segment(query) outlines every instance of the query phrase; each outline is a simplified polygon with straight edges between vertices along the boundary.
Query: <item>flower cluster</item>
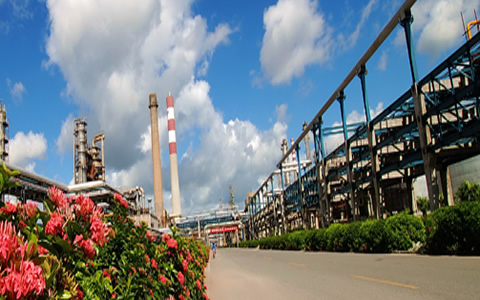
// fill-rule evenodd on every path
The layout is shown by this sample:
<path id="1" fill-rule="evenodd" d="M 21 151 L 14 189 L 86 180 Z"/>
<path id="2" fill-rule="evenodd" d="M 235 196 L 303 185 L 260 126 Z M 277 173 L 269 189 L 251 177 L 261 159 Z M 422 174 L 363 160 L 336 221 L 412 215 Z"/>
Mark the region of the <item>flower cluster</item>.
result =
<path id="1" fill-rule="evenodd" d="M 148 231 L 146 223 L 136 224 L 127 214 L 128 204 L 119 193 L 112 199 L 119 204 L 112 207 L 113 214 L 104 215 L 103 211 L 90 198 L 80 195 L 67 197 L 60 189 L 53 187 L 48 189 L 48 198 L 44 203 L 45 211 L 39 210 L 36 203 L 0 204 L 0 299 L 16 299 L 51 298 L 60 295 L 69 295 L 71 300 L 96 298 L 105 299 L 112 298 L 157 299 L 208 299 L 204 282 L 204 271 L 209 258 L 206 246 L 192 239 L 177 236 L 175 232 L 158 236 Z"/>
<path id="2" fill-rule="evenodd" d="M 118 202 L 126 209 L 128 209 L 128 207 L 129 207 L 127 202 L 123 199 L 122 195 L 121 195 L 117 193 L 114 194 L 114 199 Z"/>
<path id="3" fill-rule="evenodd" d="M 34 264 L 29 258 L 34 255 L 32 247 L 29 250 L 28 245 L 22 237 L 17 236 L 17 232 L 10 222 L 3 220 L 0 224 L 0 296 L 3 295 L 10 299 L 22 299 L 40 295 L 46 287 L 45 280 L 42 274 L 42 268 Z"/>

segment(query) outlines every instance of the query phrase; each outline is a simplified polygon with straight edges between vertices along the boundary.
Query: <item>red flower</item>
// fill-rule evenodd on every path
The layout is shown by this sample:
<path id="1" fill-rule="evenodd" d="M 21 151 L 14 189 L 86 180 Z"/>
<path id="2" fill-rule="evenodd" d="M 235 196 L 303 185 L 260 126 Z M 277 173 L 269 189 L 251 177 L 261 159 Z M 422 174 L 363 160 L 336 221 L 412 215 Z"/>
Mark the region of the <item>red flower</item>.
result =
<path id="1" fill-rule="evenodd" d="M 65 195 L 61 190 L 54 186 L 51 186 L 47 191 L 48 196 L 53 203 L 58 207 L 59 207 L 63 208 L 67 206 L 67 199 Z"/>
<path id="2" fill-rule="evenodd" d="M 151 263 L 153 268 L 156 269 L 158 265 L 157 264 L 156 260 L 155 259 L 151 259 Z"/>
<path id="3" fill-rule="evenodd" d="M 128 204 L 119 193 L 115 193 L 114 195 L 114 199 L 118 202 L 126 209 L 128 209 Z"/>
<path id="4" fill-rule="evenodd" d="M 185 300 L 184 296 L 182 295 L 180 295 L 178 296 L 179 300 Z"/>
<path id="5" fill-rule="evenodd" d="M 108 269 L 103 269 L 103 273 L 104 277 L 109 277 L 107 278 L 111 279 L 111 277 L 107 270 Z"/>
<path id="6" fill-rule="evenodd" d="M 165 233 L 164 232 L 162 239 L 162 241 L 166 241 L 170 240 L 170 238 L 169 234 Z"/>
<path id="7" fill-rule="evenodd" d="M 115 293 L 113 293 L 112 296 L 112 298 L 116 298 L 117 297 Z"/>
<path id="8" fill-rule="evenodd" d="M 17 237 L 15 227 L 11 223 L 7 221 L 0 222 L 0 269 L 2 269 L 2 265 L 6 267 L 11 257 L 11 256 L 15 255 L 15 251 L 19 246 L 19 241 Z"/>
<path id="9" fill-rule="evenodd" d="M 82 300 L 84 296 L 82 291 L 80 290 L 78 286 L 77 287 L 77 298 L 81 300 L 81 298 Z"/>
<path id="10" fill-rule="evenodd" d="M 37 209 L 38 204 L 34 202 L 29 202 L 23 205 L 23 212 L 24 218 L 26 218 L 30 219 L 34 217 L 36 215 Z"/>
<path id="11" fill-rule="evenodd" d="M 148 231 L 146 234 L 146 236 L 149 240 L 153 242 L 154 238 Z"/>
<path id="12" fill-rule="evenodd" d="M 39 245 L 38 247 L 38 251 L 40 255 L 45 255 L 49 253 L 49 251 L 45 248 Z"/>
<path id="13" fill-rule="evenodd" d="M 164 284 L 166 284 L 166 277 L 163 275 L 159 275 L 159 280 Z"/>
<path id="14" fill-rule="evenodd" d="M 188 264 L 186 260 L 184 259 L 182 260 L 183 270 L 186 271 L 187 271 L 188 267 Z"/>
<path id="15" fill-rule="evenodd" d="M 107 236 L 109 231 L 107 225 L 101 221 L 98 217 L 94 216 L 95 217 L 92 217 L 91 227 L 90 225 L 91 236 L 92 240 L 97 244 L 103 247 L 108 240 Z"/>
<path id="16" fill-rule="evenodd" d="M 154 297 L 153 294 L 152 288 L 151 290 L 150 288 L 149 292 L 152 297 Z"/>
<path id="17" fill-rule="evenodd" d="M 197 278 L 196 285 L 199 290 L 203 289 L 202 288 L 202 287 L 201 283 Z"/>
<path id="18" fill-rule="evenodd" d="M 45 288 L 45 280 L 42 274 L 42 268 L 29 261 L 22 261 L 18 270 L 13 263 L 12 267 L 4 269 L 6 276 L 0 278 L 0 294 L 7 295 L 7 299 L 19 299 L 32 298 L 33 295 L 39 296 Z"/>
<path id="19" fill-rule="evenodd" d="M 19 225 L 18 225 L 20 229 L 20 230 L 26 227 L 28 225 L 26 223 L 21 220 L 19 221 Z"/>
<path id="20" fill-rule="evenodd" d="M 90 198 L 80 195 L 75 199 L 75 203 L 78 205 L 76 211 L 79 216 L 85 219 L 90 215 L 92 214 L 95 205 L 91 199 Z"/>
<path id="21" fill-rule="evenodd" d="M 53 212 L 51 215 L 50 219 L 47 223 L 45 227 L 45 233 L 54 235 L 55 236 L 63 236 L 64 232 L 63 226 L 62 221 L 63 223 L 63 216 L 62 216 L 57 213 Z"/>
<path id="22" fill-rule="evenodd" d="M 87 258 L 92 259 L 95 255 L 95 249 L 92 244 L 92 242 L 89 238 L 88 240 L 80 240 L 78 243 L 79 245 L 82 249 Z M 93 264 L 92 265 L 93 267 Z"/>
<path id="23" fill-rule="evenodd" d="M 133 267 L 129 267 L 133 270 L 134 274 L 135 276 L 137 273 L 136 269 Z"/>
<path id="24" fill-rule="evenodd" d="M 184 283 L 185 278 L 183 274 L 181 273 L 183 272 L 178 272 L 177 277 L 178 280 L 181 285 L 185 284 Z"/>
<path id="25" fill-rule="evenodd" d="M 178 249 L 177 248 L 177 241 L 174 239 L 169 239 L 167 242 L 167 246 L 170 248 Z"/>
<path id="26" fill-rule="evenodd" d="M 7 215 L 11 215 L 17 212 L 17 207 L 13 204 L 9 202 L 7 202 L 5 207 L 0 208 L 0 211 L 6 214 Z"/>

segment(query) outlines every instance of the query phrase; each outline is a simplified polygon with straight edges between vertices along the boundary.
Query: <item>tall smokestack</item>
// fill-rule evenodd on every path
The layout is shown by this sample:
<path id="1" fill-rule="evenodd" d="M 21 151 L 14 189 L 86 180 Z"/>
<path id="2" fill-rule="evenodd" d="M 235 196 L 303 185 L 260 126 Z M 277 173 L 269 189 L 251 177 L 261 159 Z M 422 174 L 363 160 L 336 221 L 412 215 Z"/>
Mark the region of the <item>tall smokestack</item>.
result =
<path id="1" fill-rule="evenodd" d="M 172 204 L 172 216 L 177 217 L 181 217 L 181 204 L 179 184 L 178 167 L 177 155 L 176 138 L 175 126 L 174 107 L 174 99 L 170 92 L 166 99 L 167 109 L 168 128 L 169 146 L 170 156 L 171 178 Z"/>
<path id="2" fill-rule="evenodd" d="M 155 93 L 151 93 L 149 97 L 149 105 L 151 121 L 151 128 L 152 150 L 153 179 L 154 191 L 155 214 L 159 220 L 161 227 L 165 226 L 163 218 L 163 197 L 162 176 L 161 169 L 160 148 L 159 139 L 158 118 L 158 114 L 157 110 L 158 106 L 157 97 Z"/>

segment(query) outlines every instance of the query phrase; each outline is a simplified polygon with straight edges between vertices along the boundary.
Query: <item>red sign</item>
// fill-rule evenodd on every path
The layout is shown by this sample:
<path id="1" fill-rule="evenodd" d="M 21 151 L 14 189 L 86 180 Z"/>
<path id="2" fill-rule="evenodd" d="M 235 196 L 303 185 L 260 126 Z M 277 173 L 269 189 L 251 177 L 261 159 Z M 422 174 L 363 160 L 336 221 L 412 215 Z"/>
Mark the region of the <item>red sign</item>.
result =
<path id="1" fill-rule="evenodd" d="M 220 233 L 227 232 L 236 231 L 238 230 L 238 226 L 236 224 L 235 226 L 221 227 L 214 228 L 210 229 L 210 234 L 216 233 Z"/>

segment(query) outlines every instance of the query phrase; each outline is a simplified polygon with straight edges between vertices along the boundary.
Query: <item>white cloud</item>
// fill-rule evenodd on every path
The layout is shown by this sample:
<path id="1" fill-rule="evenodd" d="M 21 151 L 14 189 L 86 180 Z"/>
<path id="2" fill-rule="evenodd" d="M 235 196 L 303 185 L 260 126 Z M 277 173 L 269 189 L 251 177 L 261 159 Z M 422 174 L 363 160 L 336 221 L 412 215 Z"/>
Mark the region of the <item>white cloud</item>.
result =
<path id="1" fill-rule="evenodd" d="M 74 119 L 72 114 L 70 114 L 65 121 L 62 122 L 62 124 L 61 131 L 59 136 L 55 142 L 57 147 L 57 152 L 61 154 L 65 153 L 68 150 L 72 150 L 73 144 L 73 119 Z"/>
<path id="2" fill-rule="evenodd" d="M 16 82 L 12 87 L 12 82 L 8 77 L 6 80 L 8 88 L 10 89 L 10 93 L 12 97 L 16 99 L 17 101 L 21 101 L 23 99 L 23 95 L 27 92 L 22 82 Z"/>
<path id="3" fill-rule="evenodd" d="M 480 0 L 426 0 L 418 1 L 412 8 L 412 14 L 414 18 L 412 25 L 412 30 L 418 38 L 416 44 L 416 48 L 418 52 L 429 56 L 433 59 L 437 58 L 446 51 L 451 49 L 465 40 L 463 33 L 464 31 L 460 14 L 462 11 L 466 23 L 474 19 L 474 10 L 479 10 L 480 6 Z M 405 45 L 405 38 L 404 29 L 398 31 L 395 41 L 395 45 Z"/>
<path id="4" fill-rule="evenodd" d="M 281 104 L 280 106 L 276 106 L 275 108 L 275 112 L 278 121 L 286 123 L 288 122 L 290 118 L 287 114 L 288 105 L 286 104 Z"/>
<path id="5" fill-rule="evenodd" d="M 169 90 L 175 96 L 177 143 L 191 144 L 184 154 L 179 151 L 179 162 L 180 184 L 184 213 L 210 208 L 217 204 L 219 195 L 224 191 L 228 194 L 228 185 L 235 182 L 239 187 L 236 194 L 244 195 L 253 188 L 251 178 L 257 178 L 272 170 L 276 162 L 276 157 L 270 153 L 279 153 L 279 144 L 286 131 L 286 125 L 278 121 L 267 132 L 260 131 L 250 122 L 238 120 L 224 122 L 222 115 L 215 109 L 209 96 L 210 84 L 194 77 L 208 73 L 208 63 L 213 58 L 216 47 L 227 42 L 232 31 L 227 24 L 219 24 L 212 32 L 208 31 L 206 20 L 191 11 L 192 1 L 161 1 L 121 2 L 111 0 L 89 1 L 60 1 L 48 0 L 47 5 L 50 15 L 50 33 L 46 47 L 49 60 L 44 63 L 46 67 L 58 66 L 67 81 L 66 93 L 78 106 L 80 111 L 87 112 L 89 139 L 93 137 L 91 133 L 101 130 L 105 131 L 105 150 L 107 181 L 114 186 L 143 186 L 148 196 L 153 194 L 151 161 L 150 120 L 148 105 L 148 94 L 157 91 L 160 146 L 162 154 L 168 153 L 166 109 L 165 99 Z M 57 140 L 57 149 L 64 151 L 71 142 L 70 115 L 62 126 L 62 130 Z M 170 187 L 169 161 L 163 154 L 162 158 L 164 196 L 168 196 Z M 167 209 L 172 205 L 164 200 Z"/>
<path id="6" fill-rule="evenodd" d="M 480 4 L 480 0 L 428 0 L 419 2 L 412 8 L 412 14 L 414 14 L 415 21 L 413 24 L 413 29 L 420 34 L 417 48 L 420 53 L 429 54 L 433 56 L 437 56 L 445 50 L 454 46 L 465 38 L 462 36 L 463 28 L 459 12 L 463 12 L 466 17 L 472 17 L 474 9 L 478 9 Z M 467 18 L 466 22 L 470 21 Z"/>
<path id="7" fill-rule="evenodd" d="M 33 13 L 30 11 L 29 6 L 29 0 L 9 0 L 10 5 L 11 4 L 14 17 L 21 19 L 29 19 L 33 17 Z"/>
<path id="8" fill-rule="evenodd" d="M 367 4 L 363 9 L 361 15 L 361 19 L 359 23 L 357 25 L 355 30 L 349 37 L 348 42 L 344 45 L 347 47 L 351 47 L 356 44 L 357 41 L 360 35 L 362 29 L 365 23 L 368 19 L 372 11 L 373 6 L 376 4 L 377 0 L 370 0 Z"/>
<path id="9" fill-rule="evenodd" d="M 10 146 L 9 150 L 10 162 L 14 165 L 32 170 L 35 166 L 35 163 L 31 160 L 38 159 L 46 159 L 47 143 L 43 133 L 34 133 L 30 130 L 25 136 L 25 133 L 20 131 L 21 132 L 17 132 L 14 138 L 10 140 Z"/>
<path id="10" fill-rule="evenodd" d="M 387 67 L 387 63 L 388 57 L 387 53 L 384 50 L 381 55 L 379 60 L 377 68 L 381 71 L 385 71 Z"/>
<path id="11" fill-rule="evenodd" d="M 332 40 L 331 34 L 332 30 L 326 22 L 323 14 L 317 11 L 318 2 L 315 0 L 279 0 L 277 4 L 269 7 L 264 13 L 264 20 L 265 34 L 263 38 L 263 43 L 260 55 L 260 61 L 265 75 L 271 80 L 272 84 L 289 83 L 293 76 L 300 77 L 304 72 L 306 65 L 325 63 L 329 59 L 331 54 Z"/>
<path id="12" fill-rule="evenodd" d="M 181 111 L 177 115 L 177 135 L 184 139 L 188 137 L 188 133 L 193 130 L 200 130 L 198 146 L 194 149 L 190 148 L 182 157 L 179 163 L 179 175 L 183 209 L 185 213 L 203 210 L 213 207 L 227 190 L 229 184 L 238 185 L 237 195 L 245 196 L 247 192 L 255 189 L 253 178 L 265 176 L 274 169 L 281 155 L 279 148 L 281 139 L 285 137 L 287 128 L 286 124 L 280 120 L 286 116 L 286 104 L 276 108 L 277 120 L 270 130 L 261 131 L 248 121 L 232 120 L 224 123 L 221 114 L 216 112 L 208 95 L 210 87 L 206 81 L 192 81 L 184 87 L 176 101 L 176 110 Z M 143 133 L 143 142 L 140 147 L 145 155 L 130 168 L 112 173 L 106 178 L 116 186 L 127 186 L 139 178 L 143 178 L 142 184 L 147 191 L 153 190 L 152 180 L 150 130 Z M 169 161 L 164 159 L 162 163 L 162 172 L 164 192 L 164 206 L 168 211 L 171 207 L 171 203 L 167 200 L 170 187 Z M 160 139 L 160 148 L 165 150 L 167 143 L 167 138 L 164 134 Z M 165 127 L 167 122 L 165 118 L 160 124 L 165 123 Z M 166 127 L 162 131 L 166 132 Z"/>

